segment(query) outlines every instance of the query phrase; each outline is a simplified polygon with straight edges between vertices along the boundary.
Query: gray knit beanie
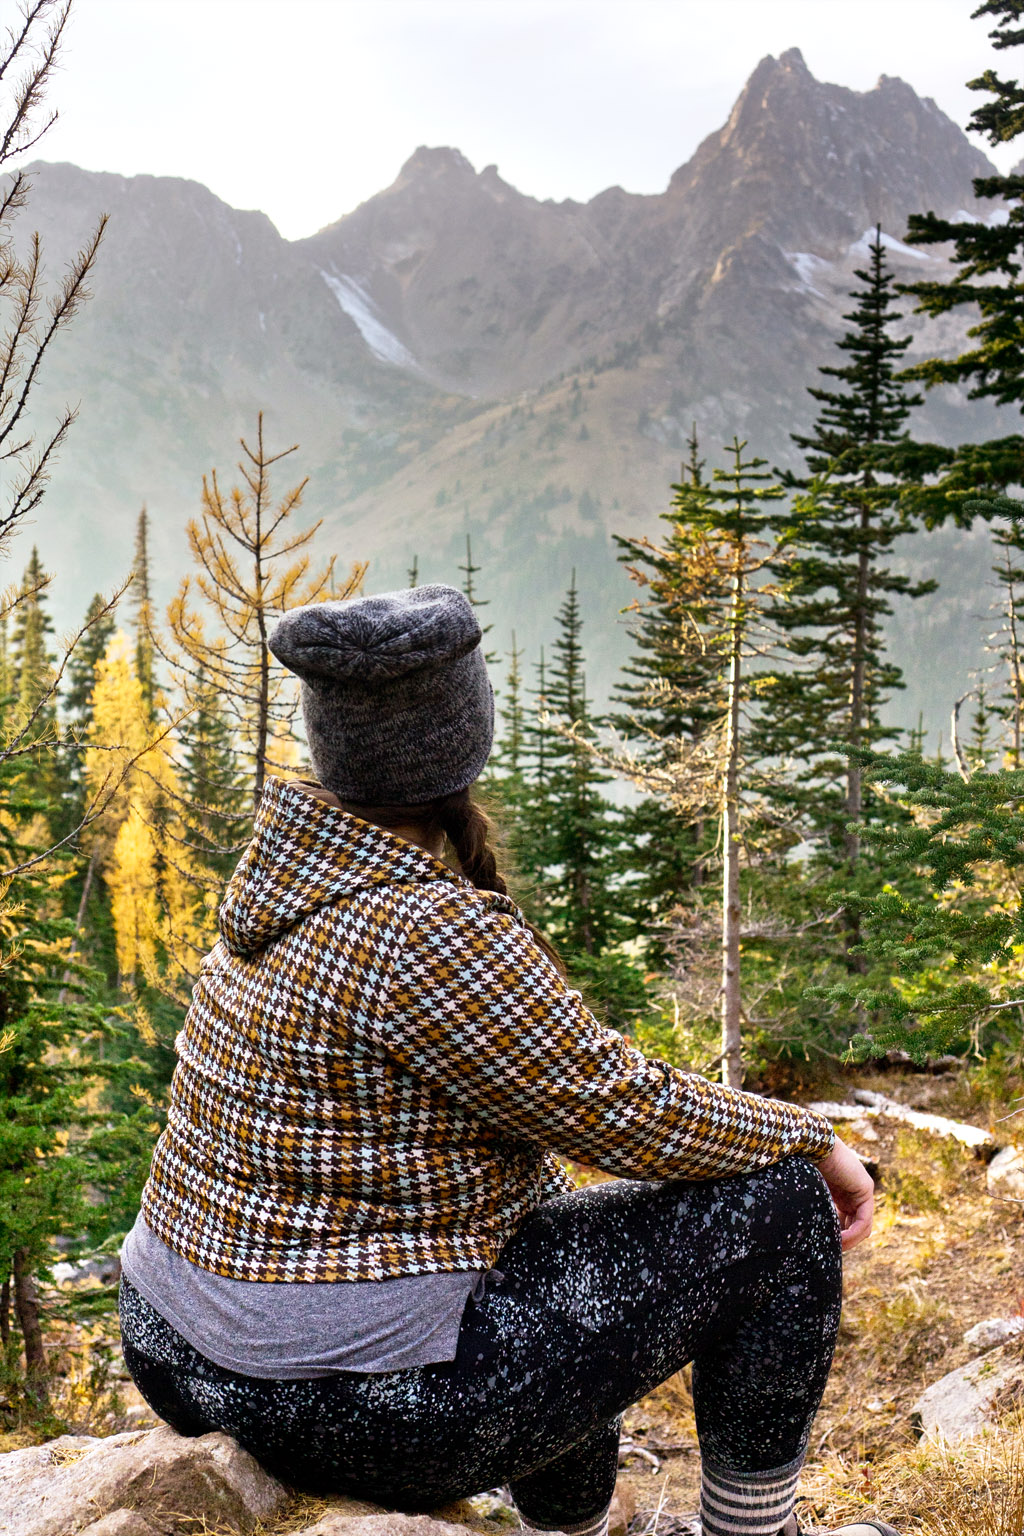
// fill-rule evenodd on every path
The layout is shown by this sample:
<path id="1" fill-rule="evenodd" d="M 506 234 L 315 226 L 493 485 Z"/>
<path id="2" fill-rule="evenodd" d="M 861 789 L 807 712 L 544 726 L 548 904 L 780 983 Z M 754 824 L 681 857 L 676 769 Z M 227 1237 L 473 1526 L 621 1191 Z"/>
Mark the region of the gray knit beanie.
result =
<path id="1" fill-rule="evenodd" d="M 470 603 L 460 591 L 444 585 L 430 585 L 343 602 L 328 601 L 288 610 L 267 641 L 274 656 L 301 679 L 302 707 L 312 763 L 320 783 L 343 799 L 360 804 L 417 804 L 468 788 L 481 772 L 491 749 L 495 703 L 480 645 L 482 633 Z"/>

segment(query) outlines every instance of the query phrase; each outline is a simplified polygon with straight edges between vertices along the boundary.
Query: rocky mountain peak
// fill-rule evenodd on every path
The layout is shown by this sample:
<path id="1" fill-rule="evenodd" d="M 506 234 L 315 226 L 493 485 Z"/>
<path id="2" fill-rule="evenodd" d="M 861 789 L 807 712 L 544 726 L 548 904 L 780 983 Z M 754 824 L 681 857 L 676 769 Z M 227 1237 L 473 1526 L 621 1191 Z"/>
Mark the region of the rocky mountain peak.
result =
<path id="1" fill-rule="evenodd" d="M 403 165 L 392 187 L 397 188 L 414 182 L 452 176 L 463 177 L 469 176 L 475 178 L 476 174 L 472 165 L 465 155 L 456 148 L 444 146 L 419 146 Z"/>
<path id="2" fill-rule="evenodd" d="M 812 252 L 832 260 L 877 222 L 896 237 L 902 236 L 907 210 L 930 206 L 957 209 L 972 178 L 989 172 L 988 160 L 932 102 L 922 100 L 903 79 L 883 75 L 874 89 L 862 92 L 816 80 L 796 48 L 761 60 L 740 95 L 726 125 L 703 142 L 692 159 L 672 176 L 669 195 L 708 207 L 728 204 L 729 213 L 715 223 L 722 245 L 732 245 L 755 231 L 786 249 Z"/>

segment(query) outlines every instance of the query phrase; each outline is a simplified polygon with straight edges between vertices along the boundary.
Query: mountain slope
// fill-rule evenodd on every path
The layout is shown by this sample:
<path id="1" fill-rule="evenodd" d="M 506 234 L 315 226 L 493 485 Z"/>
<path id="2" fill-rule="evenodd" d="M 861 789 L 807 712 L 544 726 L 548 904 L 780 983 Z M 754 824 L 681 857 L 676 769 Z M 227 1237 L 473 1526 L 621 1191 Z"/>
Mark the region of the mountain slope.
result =
<path id="1" fill-rule="evenodd" d="M 975 208 L 970 181 L 990 168 L 957 127 L 903 82 L 885 77 L 863 94 L 815 81 L 794 49 L 758 65 L 729 118 L 654 197 L 611 188 L 585 204 L 538 202 L 505 183 L 492 166 L 477 173 L 456 149 L 418 149 L 391 186 L 310 239 L 287 243 L 261 213 L 234 211 L 201 186 L 168 178 L 124 178 L 40 163 L 29 214 L 51 252 L 73 249 L 104 208 L 112 214 L 90 303 L 44 375 L 40 407 L 82 398 L 81 416 L 56 474 L 44 518 L 62 523 L 64 612 L 69 619 L 126 568 L 134 514 L 147 499 L 166 583 L 184 568 L 183 518 L 196 507 L 201 474 L 215 464 L 228 475 L 238 437 L 264 408 L 271 443 L 302 442 L 293 477 L 311 473 L 307 504 L 342 557 L 369 557 L 374 586 L 400 582 L 414 552 L 424 579 L 452 579 L 469 531 L 501 650 L 513 625 L 529 648 L 543 638 L 574 563 L 591 616 L 591 679 L 603 689 L 626 642 L 610 617 L 631 595 L 613 560 L 612 533 L 652 528 L 666 502 L 693 422 L 709 459 L 736 432 L 774 463 L 790 457 L 789 432 L 806 427 L 813 413 L 806 389 L 841 331 L 854 269 L 865 262 L 867 233 L 881 221 L 897 272 L 942 271 L 944 258 L 899 243 L 909 212 Z M 984 540 L 961 538 L 963 563 L 928 616 L 939 619 L 959 664 L 977 642 L 976 591 L 984 579 Z M 895 626 L 916 684 L 907 708 L 935 710 L 949 685 L 950 661 L 916 643 L 921 610 Z M 930 397 L 917 430 L 952 442 L 992 432 L 997 416 L 949 390 Z M 959 344 L 960 320 L 918 330 L 912 356 Z M 945 534 L 910 549 L 913 563 L 945 562 L 950 539 Z"/>

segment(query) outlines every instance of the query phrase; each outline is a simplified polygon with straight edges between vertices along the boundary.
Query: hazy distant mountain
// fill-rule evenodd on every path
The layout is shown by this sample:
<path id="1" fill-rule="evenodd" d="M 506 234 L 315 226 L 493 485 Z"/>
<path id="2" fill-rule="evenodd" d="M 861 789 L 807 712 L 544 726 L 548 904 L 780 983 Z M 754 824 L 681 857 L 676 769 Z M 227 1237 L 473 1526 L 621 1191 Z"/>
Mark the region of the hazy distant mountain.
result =
<path id="1" fill-rule="evenodd" d="M 102 209 L 112 214 L 91 301 L 44 380 L 48 402 L 82 398 L 82 411 L 41 517 L 62 527 L 64 606 L 70 619 L 129 563 L 132 520 L 144 499 L 152 510 L 167 583 L 185 567 L 181 527 L 208 467 L 232 468 L 237 438 L 264 408 L 272 442 L 301 441 L 294 474 L 312 474 L 306 505 L 344 557 L 370 557 L 373 585 L 400 582 L 414 553 L 423 579 L 452 579 L 467 530 L 501 650 L 513 625 L 529 647 L 543 638 L 574 563 L 580 573 L 594 681 L 605 686 L 624 641 L 610 617 L 631 595 L 614 562 L 610 535 L 654 526 L 695 420 L 708 458 L 736 431 L 770 460 L 791 457 L 788 434 L 813 416 L 806 390 L 840 330 L 853 268 L 865 260 L 867 235 L 879 221 L 899 272 L 942 271 L 942 259 L 900 244 L 909 212 L 991 214 L 973 201 L 971 181 L 992 167 L 933 102 L 888 76 L 864 94 L 815 81 L 796 49 L 758 65 L 728 120 L 655 197 L 609 189 L 586 204 L 538 202 L 504 182 L 493 165 L 478 173 L 456 149 L 419 148 L 391 186 L 308 240 L 285 242 L 263 214 L 232 210 L 198 184 L 168 178 L 103 176 L 66 165 L 38 165 L 30 214 L 53 258 L 81 241 Z M 907 707 L 940 708 L 977 643 L 986 557 L 983 535 L 939 536 L 910 550 L 915 565 L 938 570 L 946 590 L 928 609 L 929 646 L 920 643 L 922 615 L 899 619 L 897 637 L 915 685 Z M 950 390 L 929 398 L 920 429 L 952 442 L 989 433 L 996 418 Z M 956 321 L 917 332 L 916 352 L 957 345 L 961 332 Z M 942 570 L 955 543 L 956 569 Z"/>

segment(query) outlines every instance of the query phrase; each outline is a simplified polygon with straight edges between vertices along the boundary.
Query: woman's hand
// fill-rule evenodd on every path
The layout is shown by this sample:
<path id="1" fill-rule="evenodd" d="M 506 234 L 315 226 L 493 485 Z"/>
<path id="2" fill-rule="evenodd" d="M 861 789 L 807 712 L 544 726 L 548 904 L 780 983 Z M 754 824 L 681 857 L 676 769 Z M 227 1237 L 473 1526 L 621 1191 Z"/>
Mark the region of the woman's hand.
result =
<path id="1" fill-rule="evenodd" d="M 870 1233 L 874 1211 L 874 1183 L 853 1151 L 837 1137 L 832 1151 L 817 1164 L 828 1186 L 840 1219 L 842 1251 L 846 1252 L 864 1240 Z"/>

